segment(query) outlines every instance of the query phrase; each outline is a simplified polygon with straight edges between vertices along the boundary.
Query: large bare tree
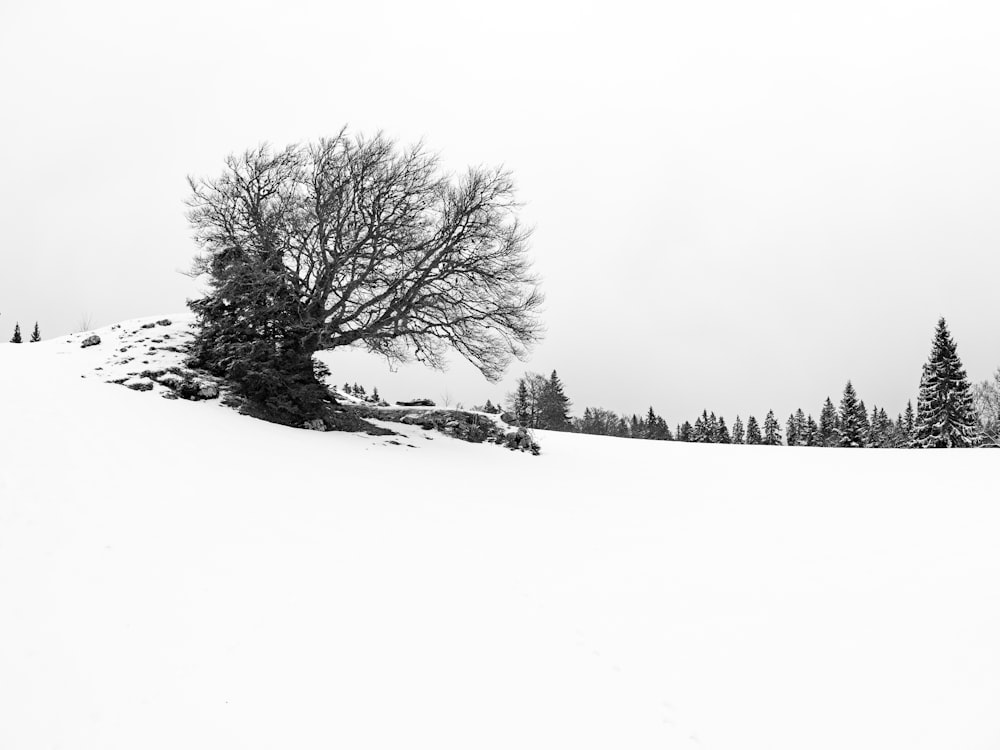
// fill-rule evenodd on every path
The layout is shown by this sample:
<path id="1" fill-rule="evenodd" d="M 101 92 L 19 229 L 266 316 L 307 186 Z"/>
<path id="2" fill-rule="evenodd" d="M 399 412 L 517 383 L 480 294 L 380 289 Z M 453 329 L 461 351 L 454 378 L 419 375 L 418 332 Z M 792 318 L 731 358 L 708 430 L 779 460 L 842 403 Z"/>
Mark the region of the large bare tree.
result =
<path id="1" fill-rule="evenodd" d="M 440 368 L 448 348 L 459 352 L 491 380 L 497 380 L 512 357 L 522 357 L 541 332 L 537 314 L 542 300 L 527 257 L 527 233 L 519 222 L 512 175 L 502 169 L 472 168 L 457 178 L 442 173 L 438 160 L 420 145 L 402 148 L 384 136 L 353 137 L 343 131 L 335 137 L 276 151 L 264 146 L 227 158 L 222 175 L 214 179 L 190 180 L 189 218 L 201 251 L 193 272 L 209 276 L 210 292 L 192 305 L 202 323 L 194 354 L 195 362 L 230 377 L 251 399 L 286 398 L 289 384 L 312 385 L 312 355 L 318 350 L 358 344 L 397 363 L 411 357 Z M 289 408 L 289 422 L 315 408 L 315 399 Z"/>

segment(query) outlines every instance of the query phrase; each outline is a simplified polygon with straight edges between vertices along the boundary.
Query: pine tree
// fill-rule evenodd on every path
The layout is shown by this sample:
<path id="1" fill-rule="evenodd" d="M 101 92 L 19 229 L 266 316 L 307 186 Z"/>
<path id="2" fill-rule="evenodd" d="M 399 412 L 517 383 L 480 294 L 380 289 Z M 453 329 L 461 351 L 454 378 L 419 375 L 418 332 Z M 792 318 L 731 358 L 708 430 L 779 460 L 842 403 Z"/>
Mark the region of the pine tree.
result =
<path id="1" fill-rule="evenodd" d="M 858 422 L 860 426 L 860 432 L 862 439 L 862 447 L 868 447 L 869 445 L 868 439 L 870 434 L 871 424 L 866 407 L 863 400 L 859 400 L 858 407 Z"/>
<path id="2" fill-rule="evenodd" d="M 894 448 L 905 448 L 909 447 L 909 440 L 906 436 L 906 426 L 903 422 L 903 414 L 901 411 L 896 417 L 896 423 L 892 426 L 892 430 L 889 441 L 889 447 Z"/>
<path id="3" fill-rule="evenodd" d="M 798 425 L 795 418 L 795 413 L 789 415 L 789 417 L 786 423 L 786 440 L 788 446 L 795 446 L 799 444 L 800 436 L 798 430 Z"/>
<path id="4" fill-rule="evenodd" d="M 876 404 L 872 409 L 871 416 L 868 423 L 868 429 L 866 435 L 866 446 L 874 448 L 881 447 L 881 434 L 882 426 L 880 420 L 879 410 Z"/>
<path id="5" fill-rule="evenodd" d="M 781 445 L 782 438 L 780 426 L 772 410 L 769 411 L 765 419 L 763 440 L 764 444 L 772 446 Z"/>
<path id="6" fill-rule="evenodd" d="M 568 431 L 572 428 L 569 416 L 570 401 L 564 392 L 563 386 L 555 370 L 553 370 L 551 376 L 543 385 L 539 401 L 539 428 L 558 431 Z"/>
<path id="7" fill-rule="evenodd" d="M 906 446 L 909 448 L 913 440 L 916 421 L 915 417 L 915 413 L 911 400 L 908 400 L 907 406 L 903 416 L 903 423 L 904 433 L 906 440 Z"/>
<path id="8" fill-rule="evenodd" d="M 893 428 L 892 422 L 883 408 L 873 407 L 871 423 L 871 428 L 869 434 L 869 447 L 881 448 L 890 447 L 891 443 L 891 435 Z"/>
<path id="9" fill-rule="evenodd" d="M 706 425 L 707 438 L 709 443 L 716 443 L 720 442 L 719 428 L 718 419 L 713 411 L 709 414 Z"/>
<path id="10" fill-rule="evenodd" d="M 732 443 L 737 444 L 743 444 L 745 439 L 744 426 L 738 414 L 734 422 L 732 432 Z"/>
<path id="11" fill-rule="evenodd" d="M 814 418 L 809 414 L 806 420 L 805 435 L 805 445 L 811 447 L 817 445 L 818 433 L 818 428 Z"/>
<path id="12" fill-rule="evenodd" d="M 513 400 L 513 413 L 517 424 L 523 427 L 534 427 L 530 423 L 530 416 L 529 395 L 526 380 L 522 378 L 519 380 L 518 387 Z"/>
<path id="13" fill-rule="evenodd" d="M 762 443 L 762 435 L 757 421 L 752 414 L 748 418 L 746 428 L 746 445 L 758 445 Z"/>
<path id="14" fill-rule="evenodd" d="M 859 415 L 860 406 L 855 389 L 850 381 L 847 381 L 841 401 L 837 431 L 838 439 L 836 444 L 842 447 L 864 447 L 865 435 Z"/>
<path id="15" fill-rule="evenodd" d="M 938 322 L 928 362 L 924 365 L 921 379 L 914 433 L 915 447 L 932 448 L 973 447 L 977 441 L 976 418 L 970 385 L 963 366 L 957 354 L 957 348 L 942 317 Z"/>
<path id="16" fill-rule="evenodd" d="M 721 415 L 718 419 L 717 434 L 718 437 L 717 442 L 724 444 L 728 444 L 732 442 L 730 434 L 724 419 Z"/>
<path id="17" fill-rule="evenodd" d="M 805 412 L 800 408 L 798 408 L 795 413 L 795 421 L 797 436 L 797 445 L 805 445 L 806 443 L 807 422 Z"/>
<path id="18" fill-rule="evenodd" d="M 39 342 L 41 340 L 40 335 L 39 326 L 36 320 L 33 331 L 30 338 L 31 343 Z"/>
<path id="19" fill-rule="evenodd" d="M 836 408 L 828 396 L 822 408 L 818 427 L 817 444 L 821 446 L 833 446 L 839 444 L 839 418 Z"/>
<path id="20" fill-rule="evenodd" d="M 679 440 L 685 442 L 693 442 L 692 437 L 693 429 L 691 425 L 688 421 L 685 421 L 678 431 Z"/>
<path id="21" fill-rule="evenodd" d="M 13 335 L 11 339 L 9 343 L 20 344 L 22 343 L 21 331 L 20 333 L 19 323 L 16 323 Z"/>
<path id="22" fill-rule="evenodd" d="M 657 416 L 652 406 L 650 406 L 646 415 L 642 421 L 643 439 L 655 439 L 655 432 Z"/>
<path id="23" fill-rule="evenodd" d="M 692 433 L 692 442 L 701 443 L 709 442 L 708 435 L 708 417 L 707 410 L 704 410 L 702 415 L 697 418 Z"/>

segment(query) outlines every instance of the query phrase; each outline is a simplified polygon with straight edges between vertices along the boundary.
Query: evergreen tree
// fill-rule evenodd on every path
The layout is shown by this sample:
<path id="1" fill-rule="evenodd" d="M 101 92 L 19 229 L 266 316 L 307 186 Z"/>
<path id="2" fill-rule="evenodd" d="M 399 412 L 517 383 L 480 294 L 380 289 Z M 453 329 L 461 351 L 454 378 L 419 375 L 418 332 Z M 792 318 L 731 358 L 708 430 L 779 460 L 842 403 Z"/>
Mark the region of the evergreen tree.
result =
<path id="1" fill-rule="evenodd" d="M 719 428 L 718 419 L 713 411 L 709 415 L 706 423 L 707 441 L 711 443 L 716 443 L 720 442 Z"/>
<path id="2" fill-rule="evenodd" d="M 868 427 L 866 435 L 866 446 L 874 448 L 880 447 L 882 426 L 881 427 L 879 410 L 876 404 L 872 409 L 870 418 L 868 421 Z"/>
<path id="3" fill-rule="evenodd" d="M 746 428 L 746 445 L 758 445 L 762 443 L 762 435 L 757 421 L 752 414 L 748 418 Z"/>
<path id="4" fill-rule="evenodd" d="M 915 417 L 915 413 L 911 400 L 908 400 L 907 406 L 903 416 L 903 422 L 904 434 L 906 438 L 906 445 L 909 447 L 913 440 L 916 421 Z"/>
<path id="5" fill-rule="evenodd" d="M 567 431 L 571 429 L 571 424 L 569 416 L 570 401 L 564 392 L 562 383 L 554 369 L 550 377 L 543 386 L 539 403 L 539 426 L 543 429 L 562 431 Z"/>
<path id="6" fill-rule="evenodd" d="M 707 410 L 704 410 L 702 415 L 697 418 L 692 433 L 692 442 L 701 443 L 709 442 L 708 423 L 708 417 Z"/>
<path id="7" fill-rule="evenodd" d="M 643 435 L 644 439 L 655 439 L 655 429 L 657 421 L 657 416 L 653 408 L 650 405 L 647 414 L 643 420 Z"/>
<path id="8" fill-rule="evenodd" d="M 821 411 L 817 437 L 817 444 L 821 446 L 833 446 L 839 444 L 839 418 L 836 408 L 828 396 Z"/>
<path id="9" fill-rule="evenodd" d="M 906 437 L 904 421 L 902 413 L 899 413 L 890 431 L 889 447 L 896 448 L 903 448 L 908 447 L 908 440 Z"/>
<path id="10" fill-rule="evenodd" d="M 772 446 L 781 445 L 782 438 L 780 426 L 772 410 L 770 410 L 765 418 L 763 440 L 764 444 Z"/>
<path id="11" fill-rule="evenodd" d="M 718 437 L 717 442 L 724 444 L 728 444 L 732 442 L 730 434 L 724 419 L 721 415 L 718 419 L 717 435 Z"/>
<path id="12" fill-rule="evenodd" d="M 807 429 L 807 423 L 806 416 L 803 410 L 800 408 L 795 411 L 795 421 L 797 437 L 796 445 L 806 445 Z"/>
<path id="13" fill-rule="evenodd" d="M 654 438 L 652 438 L 658 440 L 673 441 L 673 436 L 669 427 L 665 421 L 661 416 L 657 416 L 656 418 L 655 427 L 653 428 Z"/>
<path id="14" fill-rule="evenodd" d="M 36 320 L 33 331 L 30 338 L 31 343 L 39 342 L 41 340 L 40 335 L 39 326 Z"/>
<path id="15" fill-rule="evenodd" d="M 837 431 L 838 439 L 836 444 L 842 447 L 863 447 L 865 439 L 865 433 L 859 415 L 860 406 L 855 389 L 850 381 L 848 381 L 841 400 Z"/>
<path id="16" fill-rule="evenodd" d="M 893 430 L 893 425 L 887 414 L 883 408 L 873 407 L 868 443 L 870 447 L 883 448 L 891 446 L 891 434 Z"/>
<path id="17" fill-rule="evenodd" d="M 734 422 L 732 432 L 732 443 L 737 444 L 743 444 L 745 440 L 744 426 L 738 414 Z"/>
<path id="18" fill-rule="evenodd" d="M 521 377 L 512 404 L 514 417 L 518 425 L 525 427 L 534 427 L 529 423 L 530 419 L 529 395 L 526 380 Z"/>
<path id="19" fill-rule="evenodd" d="M 868 441 L 871 428 L 871 424 L 866 407 L 863 400 L 859 400 L 858 407 L 858 421 L 860 428 L 862 439 L 862 447 L 869 447 L 869 442 Z"/>
<path id="20" fill-rule="evenodd" d="M 788 446 L 795 446 L 799 444 L 800 438 L 797 424 L 794 413 L 790 414 L 786 424 L 786 441 Z"/>
<path id="21" fill-rule="evenodd" d="M 692 436 L 693 430 L 691 424 L 687 421 L 685 421 L 678 431 L 680 441 L 687 442 L 692 442 L 693 440 Z"/>
<path id="22" fill-rule="evenodd" d="M 814 418 L 810 415 L 806 418 L 805 439 L 805 445 L 810 447 L 818 445 L 818 428 Z"/>
<path id="23" fill-rule="evenodd" d="M 13 335 L 11 339 L 10 338 L 10 343 L 18 344 L 22 343 L 22 339 L 19 324 L 20 323 L 16 323 Z"/>
<path id="24" fill-rule="evenodd" d="M 977 441 L 976 417 L 970 385 L 963 366 L 957 354 L 957 349 L 943 317 L 938 322 L 928 362 L 923 366 L 914 432 L 914 446 L 923 448 L 973 447 Z"/>

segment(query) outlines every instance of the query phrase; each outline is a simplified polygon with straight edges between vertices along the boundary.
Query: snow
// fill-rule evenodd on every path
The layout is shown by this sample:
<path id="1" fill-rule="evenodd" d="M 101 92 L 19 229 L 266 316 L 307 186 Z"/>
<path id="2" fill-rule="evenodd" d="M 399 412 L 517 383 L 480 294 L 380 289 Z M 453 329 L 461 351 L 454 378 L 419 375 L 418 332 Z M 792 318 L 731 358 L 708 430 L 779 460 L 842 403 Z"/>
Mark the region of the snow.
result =
<path id="1" fill-rule="evenodd" d="M 1000 743 L 1000 482 L 996 451 L 864 451 L 659 443 L 541 432 L 539 458 L 401 426 L 402 439 L 293 430 L 246 418 L 214 402 L 169 400 L 102 382 L 129 370 L 116 355 L 150 319 L 98 331 L 103 344 L 81 350 L 82 334 L 35 344 L 0 344 L 0 746 L 5 749 L 144 750 L 187 748 L 575 748 L 770 750 L 995 749 Z"/>

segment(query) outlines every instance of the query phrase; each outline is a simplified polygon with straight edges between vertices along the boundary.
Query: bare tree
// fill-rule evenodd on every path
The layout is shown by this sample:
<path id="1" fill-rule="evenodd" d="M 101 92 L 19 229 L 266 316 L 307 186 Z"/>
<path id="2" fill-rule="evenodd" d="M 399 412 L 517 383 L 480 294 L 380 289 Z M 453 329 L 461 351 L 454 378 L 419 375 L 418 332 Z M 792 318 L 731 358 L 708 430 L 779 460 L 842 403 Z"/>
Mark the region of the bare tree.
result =
<path id="1" fill-rule="evenodd" d="M 980 445 L 995 447 L 1000 447 L 1000 367 L 991 378 L 973 385 L 972 390 L 973 401 L 982 441 Z"/>
<path id="2" fill-rule="evenodd" d="M 274 153 L 267 145 L 227 159 L 225 172 L 215 180 L 190 180 L 189 218 L 202 251 L 192 273 L 209 275 L 210 294 L 191 304 L 202 324 L 195 352 L 196 361 L 246 384 L 275 381 L 264 370 L 281 374 L 279 379 L 311 380 L 311 355 L 319 350 L 359 344 L 395 363 L 412 357 L 440 369 L 447 349 L 455 349 L 492 381 L 499 378 L 512 357 L 522 358 L 542 331 L 536 316 L 542 300 L 526 254 L 528 233 L 519 223 L 512 179 L 504 169 L 473 168 L 457 179 L 441 174 L 438 160 L 420 145 L 402 149 L 384 136 L 352 137 L 342 130 L 336 137 Z"/>

